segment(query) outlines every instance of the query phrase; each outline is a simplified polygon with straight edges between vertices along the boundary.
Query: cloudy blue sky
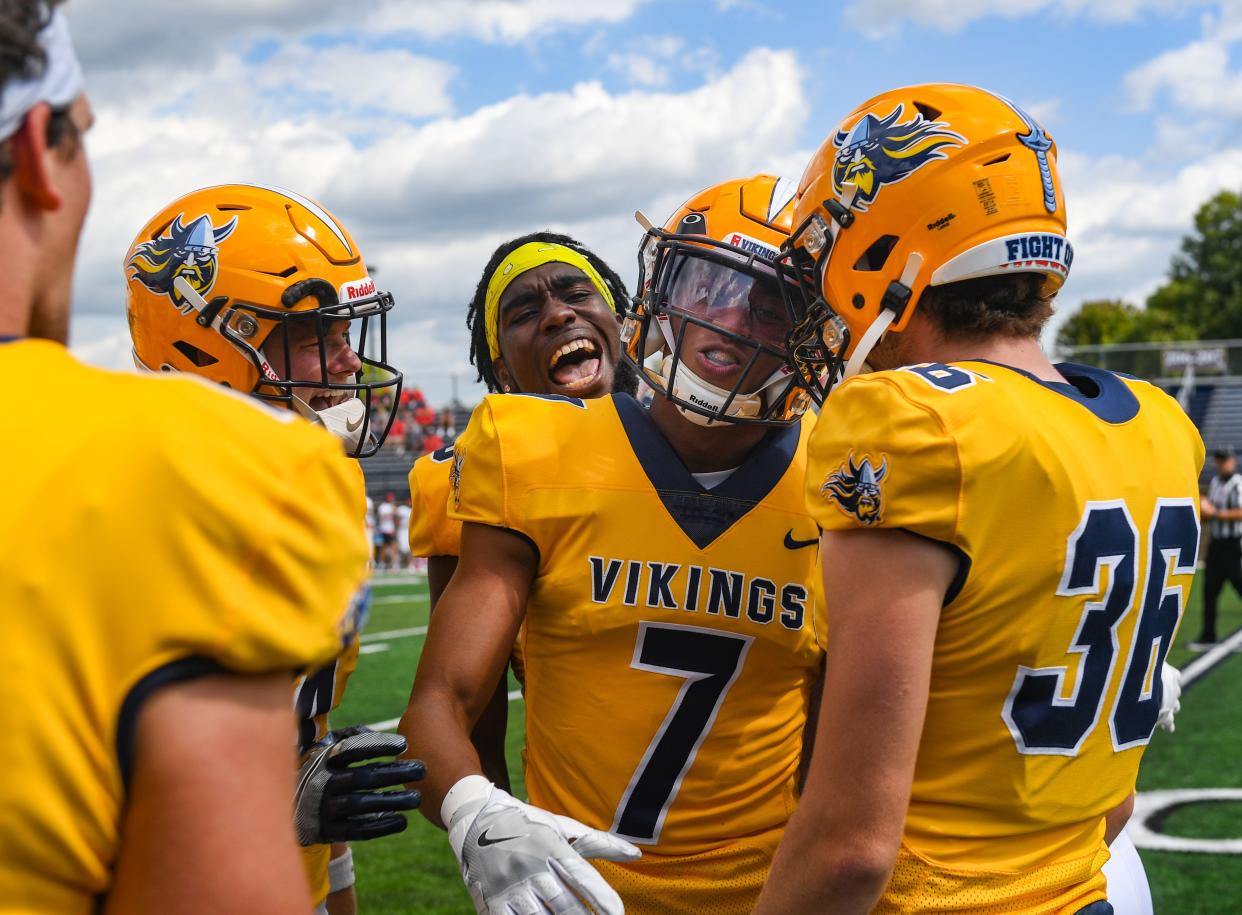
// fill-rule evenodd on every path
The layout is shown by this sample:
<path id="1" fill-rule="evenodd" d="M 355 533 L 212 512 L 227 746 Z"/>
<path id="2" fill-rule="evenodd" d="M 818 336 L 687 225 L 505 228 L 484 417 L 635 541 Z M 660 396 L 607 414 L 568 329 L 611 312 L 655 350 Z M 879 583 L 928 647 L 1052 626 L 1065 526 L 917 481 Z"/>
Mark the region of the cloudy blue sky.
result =
<path id="1" fill-rule="evenodd" d="M 348 226 L 398 304 L 389 342 L 396 362 L 436 400 L 447 398 L 455 375 L 463 400 L 478 396 L 466 355 L 465 308 L 489 251 L 506 237 L 545 227 L 568 232 L 598 250 L 632 283 L 639 230 L 631 217 L 636 207 L 660 220 L 692 192 L 723 179 L 766 170 L 798 177 L 807 158 L 846 112 L 878 91 L 927 80 L 974 83 L 1011 97 L 1042 119 L 1058 142 L 1077 257 L 1059 308 L 1066 315 L 1085 299 L 1107 296 L 1139 301 L 1158 284 L 1198 205 L 1221 188 L 1242 188 L 1242 0 L 846 0 L 840 3 L 763 0 L 251 0 L 124 0 L 71 0 L 67 7 L 99 119 L 88 142 L 97 184 L 78 267 L 72 345 L 87 360 L 118 368 L 128 365 L 121 259 L 137 229 L 168 200 L 197 187 L 233 181 L 279 184 L 319 199 Z"/>

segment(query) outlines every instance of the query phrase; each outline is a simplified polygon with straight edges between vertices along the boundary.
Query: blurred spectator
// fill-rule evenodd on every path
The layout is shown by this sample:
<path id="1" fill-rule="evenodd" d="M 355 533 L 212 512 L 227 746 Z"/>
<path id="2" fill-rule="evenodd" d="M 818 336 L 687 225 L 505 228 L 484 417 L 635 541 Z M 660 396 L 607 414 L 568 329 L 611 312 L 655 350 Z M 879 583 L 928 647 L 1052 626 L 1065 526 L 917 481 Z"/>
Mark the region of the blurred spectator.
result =
<path id="1" fill-rule="evenodd" d="M 403 390 L 396 401 L 389 395 L 375 399 L 373 406 L 372 425 L 377 427 L 388 422 L 389 415 L 393 414 L 392 424 L 384 447 L 392 452 L 414 456 L 437 450 L 454 443 L 459 431 L 456 427 L 454 411 L 449 406 L 435 407 L 428 405 L 420 388 L 414 387 Z M 376 542 L 381 542 L 378 532 Z"/>
<path id="2" fill-rule="evenodd" d="M 396 541 L 398 552 L 400 568 L 404 569 L 408 567 L 410 562 L 409 530 L 412 509 L 410 498 L 408 497 L 396 507 L 396 526 L 397 534 Z"/>
<path id="3" fill-rule="evenodd" d="M 388 492 L 376 509 L 379 538 L 379 553 L 377 566 L 382 569 L 393 568 L 396 560 L 396 509 L 395 496 L 394 492 Z"/>
<path id="4" fill-rule="evenodd" d="M 405 435 L 405 443 L 407 453 L 415 455 L 423 453 L 423 441 L 424 437 L 422 428 L 415 423 L 408 423 Z"/>
<path id="5" fill-rule="evenodd" d="M 389 438 L 396 446 L 398 450 L 404 450 L 406 446 L 407 425 L 399 412 L 397 416 L 393 422 L 388 434 Z"/>
<path id="6" fill-rule="evenodd" d="M 372 563 L 374 565 L 376 542 L 376 533 L 374 517 L 375 509 L 375 502 L 370 496 L 366 496 L 366 502 L 365 519 L 364 519 L 367 541 Z"/>
<path id="7" fill-rule="evenodd" d="M 455 422 L 451 408 L 446 407 L 441 410 L 438 423 L 436 428 L 436 432 L 441 438 L 445 444 L 450 444 L 455 441 L 457 433 L 455 427 Z"/>

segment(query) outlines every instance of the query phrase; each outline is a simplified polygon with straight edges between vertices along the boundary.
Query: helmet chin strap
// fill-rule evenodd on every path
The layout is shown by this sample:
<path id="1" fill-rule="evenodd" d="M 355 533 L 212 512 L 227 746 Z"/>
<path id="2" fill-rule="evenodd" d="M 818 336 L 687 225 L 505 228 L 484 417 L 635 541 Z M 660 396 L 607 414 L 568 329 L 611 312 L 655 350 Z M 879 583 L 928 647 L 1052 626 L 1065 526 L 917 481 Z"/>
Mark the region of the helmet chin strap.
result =
<path id="1" fill-rule="evenodd" d="M 301 417 L 314 424 L 324 426 L 327 430 L 344 443 L 348 452 L 356 451 L 366 426 L 366 407 L 362 400 L 355 396 L 339 404 L 317 411 L 306 401 L 291 390 L 289 394 L 291 407 Z M 269 365 L 265 355 L 259 350 L 260 357 L 265 366 Z M 281 381 L 273 372 L 267 380 L 274 381 Z"/>
<path id="2" fill-rule="evenodd" d="M 847 379 L 863 371 L 866 364 L 866 359 L 893 322 L 900 317 L 897 312 L 888 307 L 882 307 L 878 315 L 859 340 L 843 371 L 842 380 Z M 924 258 L 920 253 L 911 251 L 897 285 L 904 286 L 905 296 L 902 300 L 902 311 L 907 304 L 910 291 L 922 266 Z"/>
<path id="3" fill-rule="evenodd" d="M 884 308 L 864 333 L 860 339 L 846 365 L 843 373 L 842 380 L 847 379 L 863 371 L 866 358 L 896 318 L 895 312 Z"/>
<path id="4" fill-rule="evenodd" d="M 697 404 L 714 412 L 717 416 L 709 417 L 679 404 L 675 405 L 689 421 L 705 426 L 725 421 L 725 417 L 752 418 L 758 417 L 765 407 L 764 391 L 775 383 L 785 379 L 787 375 L 779 369 L 754 392 L 747 394 L 740 393 L 733 397 L 726 414 L 720 410 L 732 392 L 706 382 L 691 371 L 683 361 L 679 363 L 675 380 L 671 386 L 669 380 L 673 363 L 672 356 L 659 351 L 646 359 L 644 365 L 664 379 L 666 390 L 675 398 Z"/>
<path id="5" fill-rule="evenodd" d="M 673 396 L 713 411 L 717 417 L 709 417 L 680 405 L 678 409 L 690 421 L 705 426 L 722 421 L 724 417 L 752 418 L 760 416 L 765 407 L 764 390 L 789 376 L 779 368 L 754 392 L 747 394 L 739 393 L 734 396 L 726 414 L 721 409 L 732 392 L 706 382 L 691 371 L 684 361 L 679 362 L 674 385 L 669 384 L 673 361 L 671 354 L 675 347 L 667 321 L 656 320 L 666 345 L 654 347 L 654 351 L 643 361 L 646 367 L 653 370 L 664 380 L 666 389 Z"/>
<path id="6" fill-rule="evenodd" d="M 317 417 L 328 430 L 342 441 L 350 452 L 357 450 L 366 426 L 366 406 L 360 398 L 352 397 L 344 402 L 317 412 Z M 296 396 L 295 403 L 302 403 Z"/>

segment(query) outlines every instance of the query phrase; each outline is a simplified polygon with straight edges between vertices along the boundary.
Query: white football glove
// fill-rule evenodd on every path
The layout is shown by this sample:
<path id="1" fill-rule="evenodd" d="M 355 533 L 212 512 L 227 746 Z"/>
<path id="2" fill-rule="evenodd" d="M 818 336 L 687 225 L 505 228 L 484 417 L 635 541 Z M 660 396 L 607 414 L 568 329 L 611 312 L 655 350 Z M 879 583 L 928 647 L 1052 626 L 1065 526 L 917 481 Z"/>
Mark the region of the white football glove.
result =
<path id="1" fill-rule="evenodd" d="M 479 915 L 533 915 L 547 913 L 595 913 L 599 915 L 622 915 L 624 908 L 618 895 L 585 859 L 594 858 L 615 861 L 636 860 L 642 853 L 631 843 L 562 815 L 558 815 L 521 802 L 480 775 L 469 775 L 457 782 L 444 799 L 441 812 L 466 885 Z"/>
<path id="2" fill-rule="evenodd" d="M 1172 734 L 1175 730 L 1174 717 L 1180 710 L 1181 681 L 1182 677 L 1180 670 L 1165 662 L 1162 668 L 1161 675 L 1163 689 L 1160 709 L 1157 718 L 1157 726 Z"/>

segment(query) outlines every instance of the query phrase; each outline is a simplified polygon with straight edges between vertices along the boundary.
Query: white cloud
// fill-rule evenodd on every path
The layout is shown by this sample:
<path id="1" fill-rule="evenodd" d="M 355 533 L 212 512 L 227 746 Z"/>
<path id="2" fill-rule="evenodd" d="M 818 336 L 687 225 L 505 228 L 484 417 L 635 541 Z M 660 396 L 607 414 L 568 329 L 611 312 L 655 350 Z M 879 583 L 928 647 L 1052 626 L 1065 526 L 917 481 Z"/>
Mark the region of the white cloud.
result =
<path id="1" fill-rule="evenodd" d="M 450 113 L 453 107 L 446 88 L 457 70 L 449 64 L 416 55 L 402 49 L 369 49 L 358 46 L 340 45 L 321 50 L 300 44 L 285 46 L 259 70 L 260 82 L 251 89 L 279 95 L 286 100 L 313 96 L 328 103 L 316 106 L 320 116 L 327 118 L 345 112 L 365 111 L 395 114 L 413 118 Z"/>
<path id="2" fill-rule="evenodd" d="M 627 42 L 624 48 L 610 52 L 604 63 L 609 69 L 620 73 L 632 86 L 656 88 L 666 86 L 676 74 L 711 75 L 717 67 L 718 54 L 709 43 L 689 47 L 683 38 L 671 34 L 637 37 Z M 591 51 L 598 51 L 600 42 L 592 42 Z"/>
<path id="3" fill-rule="evenodd" d="M 75 276 L 78 314 L 73 337 L 87 358 L 109 361 L 120 351 L 108 338 L 124 331 L 121 259 L 138 228 L 170 200 L 197 187 L 240 181 L 282 185 L 317 198 L 346 224 L 399 302 L 393 333 L 404 341 L 397 350 L 413 378 L 446 398 L 450 374 L 466 372 L 465 309 L 489 252 L 503 239 L 545 227 L 571 233 L 596 249 L 631 283 L 639 231 L 631 215 L 637 207 L 660 219 L 705 183 L 774 168 L 798 168 L 805 155 L 788 148 L 808 116 L 801 71 L 794 53 L 757 48 L 724 73 L 685 92 L 609 92 L 596 83 L 584 82 L 564 91 L 515 97 L 459 115 L 416 121 L 387 113 L 402 103 L 379 90 L 324 96 L 322 111 L 295 105 L 283 111 L 280 87 L 304 47 L 300 44 L 277 51 L 257 66 L 230 55 L 196 77 L 197 87 L 166 108 L 134 105 L 122 86 L 96 95 L 97 123 L 87 142 L 97 185 Z M 397 61 L 411 73 L 447 76 L 408 54 Z M 341 107 L 360 96 L 370 104 Z"/>
<path id="4" fill-rule="evenodd" d="M 1242 0 L 1226 0 L 1218 16 L 1205 16 L 1203 24 L 1203 37 L 1184 46 L 1163 53 L 1125 75 L 1124 84 L 1130 103 L 1139 110 L 1150 110 L 1156 102 L 1167 95 L 1183 113 L 1208 113 L 1236 117 L 1242 114 L 1242 70 L 1230 67 L 1231 50 L 1242 38 Z"/>
<path id="5" fill-rule="evenodd" d="M 1183 166 L 1172 175 L 1162 176 L 1138 161 L 1115 156 L 1091 159 L 1063 153 L 1059 163 L 1066 194 L 1070 235 L 1075 247 L 1075 262 L 1058 306 L 1057 325 L 1083 301 L 1101 298 L 1121 298 L 1139 304 L 1165 280 L 1172 256 L 1177 251 L 1181 238 L 1192 230 L 1194 214 L 1202 204 L 1219 191 L 1242 186 L 1242 149 L 1227 149 Z"/>
<path id="6" fill-rule="evenodd" d="M 851 0 L 844 13 L 846 22 L 873 37 L 889 35 L 907 21 L 949 33 L 958 32 L 972 22 L 986 18 L 1016 19 L 1038 14 L 1045 14 L 1064 19 L 1083 17 L 1105 22 L 1131 21 L 1147 11 L 1165 11 L 1200 5 L 1207 0 Z"/>
<path id="7" fill-rule="evenodd" d="M 379 0 L 367 3 L 342 3 L 337 0 L 201 0 L 195 3 L 171 3 L 166 0 L 124 0 L 123 15 L 116 0 L 76 0 L 65 8 L 88 73 L 106 69 L 127 70 L 153 60 L 170 66 L 167 79 L 175 84 L 195 63 L 213 56 L 218 48 L 243 49 L 259 36 L 281 41 L 334 32 L 388 37 L 399 31 L 430 39 L 464 35 L 488 43 L 514 44 L 558 29 L 597 24 L 614 24 L 629 18 L 646 0 L 611 0 L 605 3 L 560 0 Z"/>
<path id="8" fill-rule="evenodd" d="M 388 0 L 364 19 L 364 28 L 374 32 L 409 31 L 432 39 L 452 34 L 465 34 L 485 42 L 513 44 L 556 28 L 602 23 L 616 23 L 629 18 L 637 7 L 649 0 L 611 0 L 605 3 L 576 0 L 421 0 L 417 3 Z"/>

